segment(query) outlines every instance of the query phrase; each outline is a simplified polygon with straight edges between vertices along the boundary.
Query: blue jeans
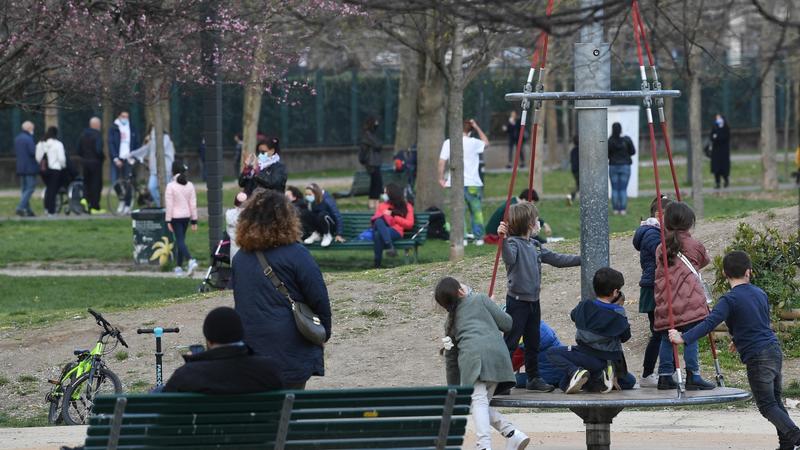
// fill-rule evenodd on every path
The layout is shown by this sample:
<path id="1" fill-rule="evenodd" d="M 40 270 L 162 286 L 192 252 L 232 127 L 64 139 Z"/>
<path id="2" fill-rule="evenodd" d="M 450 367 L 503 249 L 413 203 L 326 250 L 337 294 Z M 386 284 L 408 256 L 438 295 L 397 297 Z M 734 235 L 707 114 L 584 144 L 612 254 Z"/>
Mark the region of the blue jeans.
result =
<path id="1" fill-rule="evenodd" d="M 563 391 L 566 391 L 571 378 L 575 371 L 580 369 L 584 369 L 590 372 L 590 377 L 593 381 L 600 378 L 602 370 L 606 368 L 608 361 L 580 351 L 571 346 L 561 346 L 548 349 L 547 354 L 548 360 L 556 367 L 562 371 L 562 376 L 559 386 Z M 621 389 L 632 389 L 636 382 L 635 376 L 627 372 L 623 374 L 617 374 L 617 381 Z"/>
<path id="2" fill-rule="evenodd" d="M 154 206 L 157 208 L 161 208 L 160 199 L 160 194 L 157 176 L 154 174 L 150 174 L 148 181 L 148 189 L 153 199 Z"/>
<path id="3" fill-rule="evenodd" d="M 525 367 L 528 379 L 531 380 L 539 377 L 538 362 L 538 352 L 540 341 L 540 331 L 541 311 L 539 302 L 531 302 L 518 300 L 510 296 L 506 296 L 506 311 L 512 318 L 512 330 L 504 334 L 504 340 L 509 351 L 512 355 L 517 348 L 521 336 L 525 347 Z"/>
<path id="4" fill-rule="evenodd" d="M 627 188 L 631 172 L 631 165 L 609 165 L 609 175 L 612 192 L 612 206 L 615 211 L 622 211 L 627 209 Z"/>
<path id="5" fill-rule="evenodd" d="M 173 227 L 175 238 L 175 250 L 177 266 L 182 266 L 184 259 L 188 260 L 191 259 L 191 255 L 185 242 L 185 237 L 190 224 L 190 218 L 183 218 L 177 219 L 173 218 L 171 222 Z"/>
<path id="6" fill-rule="evenodd" d="M 400 234 L 394 229 L 389 226 L 383 218 L 378 218 L 373 223 L 374 260 L 375 266 L 379 267 L 381 263 L 383 250 L 392 247 L 392 241 L 396 240 L 401 238 Z"/>
<path id="7" fill-rule="evenodd" d="M 659 359 L 659 365 L 658 372 L 659 376 L 671 376 L 675 371 L 675 366 L 673 356 L 672 345 L 668 338 L 668 334 L 663 331 L 661 338 L 661 342 L 658 359 Z M 687 370 L 699 375 L 699 363 L 698 356 L 699 350 L 698 341 L 684 346 L 684 358 Z M 686 325 L 677 328 L 678 331 L 683 332 L 687 331 L 694 327 L 698 322 Z"/>
<path id="8" fill-rule="evenodd" d="M 800 444 L 800 430 L 789 416 L 782 402 L 782 352 L 779 344 L 772 344 L 761 350 L 746 363 L 748 381 L 759 411 L 767 420 L 775 426 L 779 439 L 780 449 L 791 448 L 795 445 Z"/>
<path id="9" fill-rule="evenodd" d="M 476 240 L 484 238 L 484 220 L 481 201 L 482 201 L 483 187 L 471 186 L 464 186 L 465 214 L 464 225 L 471 224 L 471 230 Z M 471 215 L 471 221 L 468 220 L 468 215 Z"/>
<path id="10" fill-rule="evenodd" d="M 16 209 L 17 212 L 26 212 L 31 211 L 30 204 L 30 199 L 35 189 L 37 175 L 19 175 L 21 188 L 21 197 Z"/>

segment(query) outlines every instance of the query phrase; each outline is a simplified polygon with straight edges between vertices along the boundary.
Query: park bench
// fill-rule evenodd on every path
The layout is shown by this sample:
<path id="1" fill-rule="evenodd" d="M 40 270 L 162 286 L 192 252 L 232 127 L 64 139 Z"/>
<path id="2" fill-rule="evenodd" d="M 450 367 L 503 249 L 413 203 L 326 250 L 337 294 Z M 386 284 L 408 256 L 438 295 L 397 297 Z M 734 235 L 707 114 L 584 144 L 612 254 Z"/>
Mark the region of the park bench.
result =
<path id="1" fill-rule="evenodd" d="M 319 242 L 312 244 L 306 244 L 307 248 L 314 250 L 344 250 L 373 249 L 373 240 L 357 240 L 358 236 L 366 230 L 371 228 L 371 218 L 374 213 L 366 212 L 343 212 L 342 216 L 343 224 L 343 236 L 347 242 L 340 243 L 334 242 L 328 247 L 321 247 Z M 414 227 L 405 233 L 402 238 L 393 242 L 396 249 L 404 250 L 406 262 L 409 260 L 411 251 L 413 250 L 413 261 L 418 263 L 418 248 L 426 242 L 430 213 L 424 212 L 415 214 L 415 220 Z"/>
<path id="2" fill-rule="evenodd" d="M 351 389 L 307 391 L 279 391 L 233 396 L 174 393 L 164 394 L 142 394 L 98 396 L 90 419 L 85 444 L 85 450 L 164 449 L 180 448 L 200 450 L 211 449 L 249 450 L 318 449 L 420 449 L 453 450 L 460 449 L 465 431 L 472 388 L 462 386 Z"/>
<path id="3" fill-rule="evenodd" d="M 369 195 L 370 176 L 365 170 L 355 171 L 350 190 L 345 192 L 337 192 L 333 194 L 334 198 L 340 198 L 358 196 Z M 384 186 L 388 184 L 393 183 L 401 187 L 405 187 L 408 183 L 408 174 L 404 171 L 397 172 L 392 166 L 384 165 L 381 168 L 382 181 Z"/>

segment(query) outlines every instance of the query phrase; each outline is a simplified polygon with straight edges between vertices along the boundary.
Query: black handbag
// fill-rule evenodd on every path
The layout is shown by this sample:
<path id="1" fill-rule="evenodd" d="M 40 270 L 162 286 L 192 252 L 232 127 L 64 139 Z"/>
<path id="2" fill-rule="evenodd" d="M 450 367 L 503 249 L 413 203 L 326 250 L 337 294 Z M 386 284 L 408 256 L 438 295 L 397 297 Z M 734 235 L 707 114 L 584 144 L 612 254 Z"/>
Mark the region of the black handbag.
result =
<path id="1" fill-rule="evenodd" d="M 316 345 L 323 345 L 327 337 L 326 331 L 319 318 L 307 304 L 294 301 L 285 285 L 277 276 L 268 262 L 263 252 L 257 252 L 256 255 L 262 267 L 264 274 L 271 282 L 277 291 L 289 301 L 292 310 L 295 323 L 299 331 L 307 340 Z"/>

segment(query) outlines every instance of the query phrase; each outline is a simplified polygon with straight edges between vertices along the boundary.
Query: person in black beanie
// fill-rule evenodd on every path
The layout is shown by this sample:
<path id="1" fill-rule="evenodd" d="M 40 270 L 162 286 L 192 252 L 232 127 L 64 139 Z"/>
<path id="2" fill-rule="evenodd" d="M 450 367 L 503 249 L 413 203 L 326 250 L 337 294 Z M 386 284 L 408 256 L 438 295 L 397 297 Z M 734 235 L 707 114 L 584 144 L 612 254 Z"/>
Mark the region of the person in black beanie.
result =
<path id="1" fill-rule="evenodd" d="M 206 339 L 207 351 L 197 354 L 184 355 L 186 364 L 176 370 L 164 386 L 162 392 L 188 392 L 208 394 L 245 394 L 280 389 L 285 386 L 280 378 L 280 367 L 276 361 L 268 357 L 255 355 L 250 347 L 243 342 L 244 331 L 240 317 L 234 309 L 227 307 L 217 307 L 206 316 L 203 326 L 203 333 Z"/>

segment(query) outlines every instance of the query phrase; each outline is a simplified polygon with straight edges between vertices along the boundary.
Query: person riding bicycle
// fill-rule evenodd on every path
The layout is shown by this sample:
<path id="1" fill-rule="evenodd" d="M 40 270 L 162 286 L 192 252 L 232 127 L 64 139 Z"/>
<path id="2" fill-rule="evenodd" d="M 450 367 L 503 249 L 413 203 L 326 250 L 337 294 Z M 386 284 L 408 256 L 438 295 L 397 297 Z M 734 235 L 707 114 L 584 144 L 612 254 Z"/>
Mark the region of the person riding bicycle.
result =
<path id="1" fill-rule="evenodd" d="M 184 355 L 186 364 L 176 370 L 164 386 L 162 392 L 188 392 L 210 394 L 243 394 L 261 392 L 283 388 L 278 362 L 265 356 L 255 355 L 252 349 L 243 342 L 244 332 L 240 317 L 234 309 L 227 307 L 218 307 L 210 312 L 204 320 L 203 329 L 207 350 L 198 354 Z"/>

